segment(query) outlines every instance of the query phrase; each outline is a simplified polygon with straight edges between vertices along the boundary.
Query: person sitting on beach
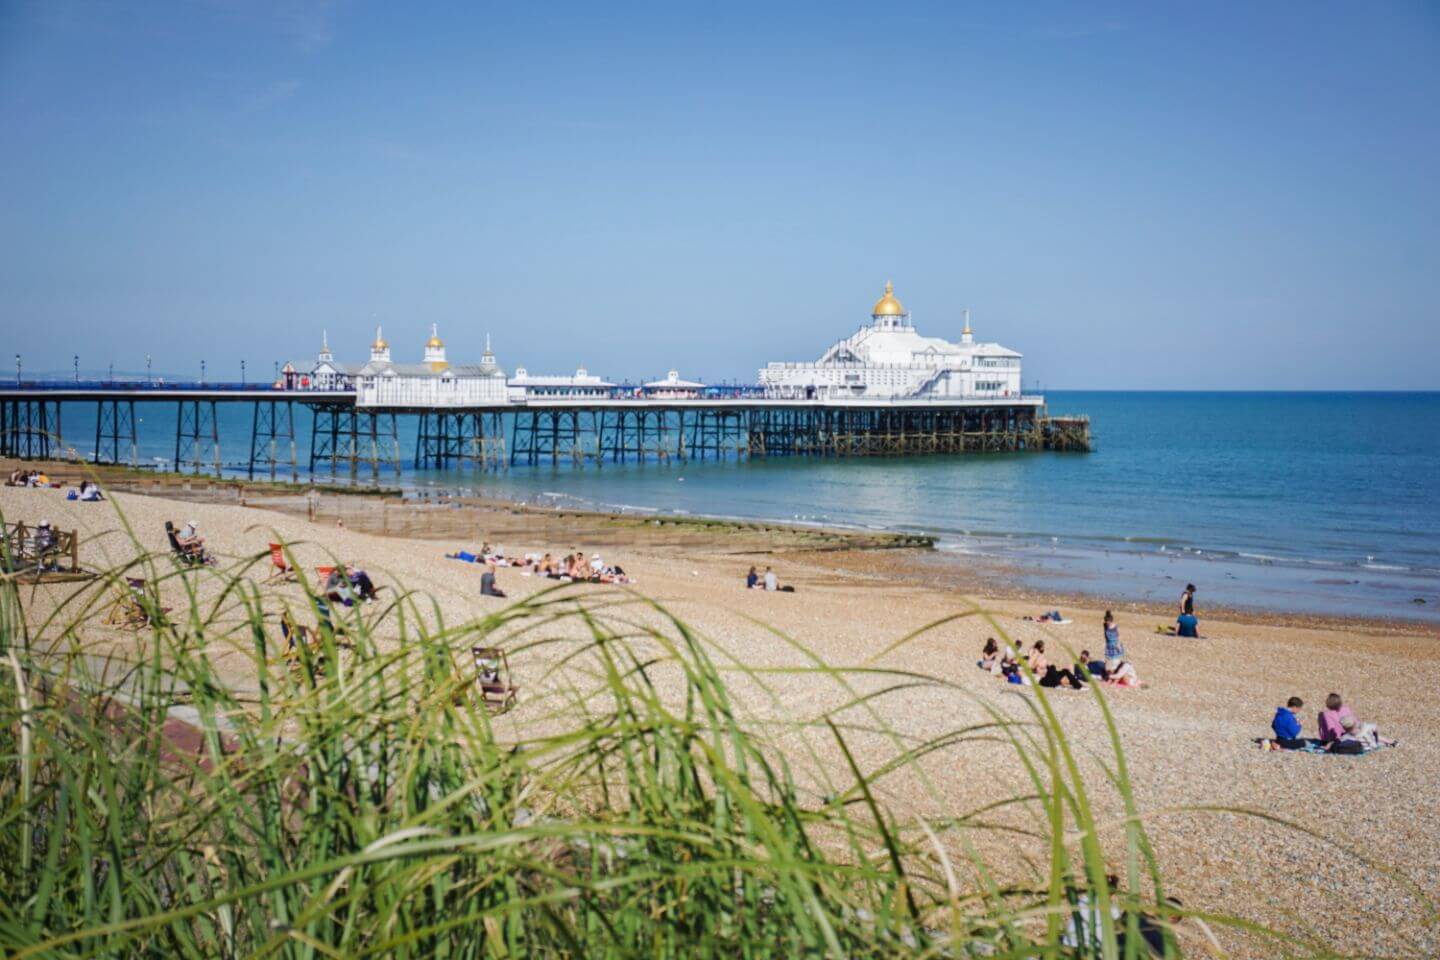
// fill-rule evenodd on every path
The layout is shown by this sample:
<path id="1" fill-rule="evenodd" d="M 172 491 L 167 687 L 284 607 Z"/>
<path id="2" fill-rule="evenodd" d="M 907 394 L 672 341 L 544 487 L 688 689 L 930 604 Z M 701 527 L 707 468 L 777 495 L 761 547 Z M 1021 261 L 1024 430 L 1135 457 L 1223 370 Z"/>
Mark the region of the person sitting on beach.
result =
<path id="1" fill-rule="evenodd" d="M 330 600 L 341 603 L 348 607 L 353 605 L 354 599 L 350 580 L 342 566 L 337 566 L 330 570 L 323 588 L 325 597 Z"/>
<path id="2" fill-rule="evenodd" d="M 371 602 L 375 600 L 377 595 L 377 590 L 366 572 L 362 569 L 346 563 L 344 570 L 351 586 L 355 588 L 360 600 L 364 602 Z"/>
<path id="3" fill-rule="evenodd" d="M 540 575 L 552 578 L 558 578 L 559 574 L 558 568 L 551 554 L 547 551 L 542 557 L 539 563 L 538 571 Z"/>
<path id="4" fill-rule="evenodd" d="M 81 484 L 79 490 L 79 500 L 91 502 L 100 501 L 104 499 L 97 484 L 85 479 Z"/>
<path id="5" fill-rule="evenodd" d="M 1272 723 L 1272 730 L 1275 735 L 1270 743 L 1274 744 L 1273 749 L 1292 750 L 1303 749 L 1307 743 L 1302 736 L 1302 727 L 1297 711 L 1303 707 L 1303 700 L 1297 696 L 1291 696 L 1285 706 L 1278 707 Z"/>
<path id="6" fill-rule="evenodd" d="M 497 597 L 503 598 L 507 595 L 497 587 L 496 580 L 496 575 L 492 567 L 487 567 L 481 578 L 480 592 L 482 596 Z"/>
<path id="7" fill-rule="evenodd" d="M 1322 744 L 1328 743 L 1339 739 L 1342 735 L 1344 722 L 1348 718 L 1352 723 L 1355 719 L 1353 712 L 1344 704 L 1341 696 L 1337 693 L 1332 692 L 1327 697 L 1324 710 L 1319 713 L 1318 718 L 1319 738 Z"/>
<path id="8" fill-rule="evenodd" d="M 32 485 L 38 487 L 49 487 L 50 483 L 48 475 L 42 472 L 38 472 L 33 475 L 32 481 Z"/>
<path id="9" fill-rule="evenodd" d="M 592 555 L 589 564 L 592 578 L 596 579 L 600 579 L 605 571 L 606 567 L 600 554 L 597 553 Z"/>
<path id="10" fill-rule="evenodd" d="M 1106 662 L 1107 675 L 1106 682 L 1111 685 L 1123 687 L 1131 687 L 1138 688 L 1145 685 L 1139 678 L 1133 663 L 1123 660 L 1116 660 Z"/>
<path id="11" fill-rule="evenodd" d="M 1196 591 L 1196 586 L 1190 582 L 1180 596 L 1178 614 L 1179 616 L 1194 615 L 1194 595 Z"/>
<path id="12" fill-rule="evenodd" d="M 1123 659 L 1125 655 L 1125 650 L 1111 610 L 1106 610 L 1104 618 L 1103 632 L 1105 644 L 1105 661 L 1111 661 Z"/>
<path id="13" fill-rule="evenodd" d="M 1351 733 L 1350 739 L 1362 743 L 1365 747 L 1394 746 L 1397 741 L 1379 736 L 1377 724 L 1359 722 L 1350 708 L 1344 704 L 1340 694 L 1331 692 L 1326 698 L 1326 709 L 1319 714 L 1320 742 L 1325 745 L 1345 739 L 1347 731 Z"/>
<path id="14" fill-rule="evenodd" d="M 1036 678 L 1040 686 L 1055 688 L 1066 682 L 1075 689 L 1081 689 L 1083 685 L 1070 669 L 1061 669 L 1048 662 L 1045 653 L 1045 645 L 1043 640 L 1037 640 L 1030 655 L 1029 663 L 1030 671 Z"/>
<path id="15" fill-rule="evenodd" d="M 1000 668 L 1000 654 L 997 641 L 992 637 L 987 639 L 982 652 L 982 656 L 976 665 L 981 669 L 990 673 L 998 673 Z"/>
<path id="16" fill-rule="evenodd" d="M 760 580 L 756 566 L 751 566 L 746 577 L 746 589 L 755 589 Z"/>
<path id="17" fill-rule="evenodd" d="M 18 468 L 11 473 L 7 482 L 9 486 L 26 486 L 28 482 L 28 476 L 25 471 Z"/>
<path id="18" fill-rule="evenodd" d="M 1179 615 L 1175 630 L 1175 635 L 1179 637 L 1192 638 L 1200 638 L 1198 631 L 1198 619 L 1192 612 Z"/>
<path id="19" fill-rule="evenodd" d="M 1092 660 L 1090 651 L 1082 650 L 1074 669 L 1075 675 L 1083 680 L 1089 677 L 1103 681 L 1108 679 L 1108 670 L 1103 660 Z"/>
<path id="20" fill-rule="evenodd" d="M 768 592 L 773 592 L 779 590 L 778 580 L 772 568 L 767 566 L 767 568 L 763 578 L 764 590 Z"/>
<path id="21" fill-rule="evenodd" d="M 182 549 L 189 553 L 204 553 L 204 538 L 200 535 L 197 521 L 191 519 L 176 534 L 177 541 Z"/>

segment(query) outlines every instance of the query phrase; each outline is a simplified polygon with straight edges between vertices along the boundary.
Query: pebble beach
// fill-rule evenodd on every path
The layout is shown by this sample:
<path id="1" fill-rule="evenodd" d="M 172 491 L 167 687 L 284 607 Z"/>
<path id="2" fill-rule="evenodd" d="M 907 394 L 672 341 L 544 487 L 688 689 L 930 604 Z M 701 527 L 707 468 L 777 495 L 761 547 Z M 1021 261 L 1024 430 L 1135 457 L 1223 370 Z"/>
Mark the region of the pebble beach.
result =
<path id="1" fill-rule="evenodd" d="M 1339 953 L 1412 957 L 1440 955 L 1440 779 L 1440 702 L 1433 690 L 1440 654 L 1434 633 L 1418 626 L 1210 612 L 1202 583 L 1202 641 L 1158 635 L 1165 611 L 1115 605 L 1121 635 L 1146 687 L 1104 692 L 1120 735 L 1137 806 L 1175 895 L 1191 910 L 1237 916 Z M 990 705 L 1022 717 L 1038 691 L 1006 685 L 975 667 L 986 637 L 1025 643 L 1044 638 L 1055 660 L 1083 649 L 1102 650 L 1102 608 L 1000 589 L 987 596 L 961 574 L 935 571 L 918 548 L 888 542 L 854 543 L 819 532 L 630 520 L 329 494 L 311 521 L 303 497 L 254 487 L 232 497 L 174 487 L 139 493 L 111 490 L 103 504 L 66 501 L 63 490 L 4 488 L 0 500 L 6 522 L 46 520 L 79 534 L 81 567 L 103 571 L 134 559 L 134 536 L 145 550 L 165 553 L 164 520 L 194 521 L 224 566 L 260 556 L 273 539 L 285 541 L 302 567 L 343 560 L 363 566 L 378 585 L 422 592 L 449 624 L 482 619 L 506 602 L 479 597 L 480 566 L 445 559 L 445 553 L 498 541 L 512 557 L 528 552 L 598 552 L 635 578 L 634 593 L 674 612 L 739 663 L 782 668 L 798 659 L 782 633 L 833 668 L 878 667 L 925 674 L 945 683 L 879 695 L 870 705 L 909 742 L 922 742 Z M 1021 789 L 1022 775 L 1004 748 L 978 737 L 927 757 L 922 778 L 904 772 L 881 781 L 886 803 L 919 817 L 958 816 Z M 1278 704 L 1300 695 L 1307 734 L 1313 735 L 1317 710 L 1332 690 L 1400 746 L 1361 757 L 1269 753 L 1256 748 Z M 1045 691 L 1083 763 L 1101 810 L 1118 820 L 1121 809 L 1103 782 L 1110 734 L 1091 692 Z M 843 690 L 815 673 L 779 671 L 764 690 L 740 691 L 760 720 L 779 710 L 811 716 L 854 714 Z M 1277 948 L 1263 939 L 1216 928 L 1217 947 L 1198 924 L 1186 934 L 1187 955 L 1271 956 Z M 32 630 L 86 584 L 55 583 L 20 587 Z M 801 768 L 826 767 L 837 759 L 824 743 L 795 733 L 775 738 Z M 772 566 L 795 593 L 747 592 L 742 581 L 749 566 Z M 302 597 L 295 584 L 265 584 L 269 561 L 257 560 L 249 572 L 268 605 Z M 502 567 L 498 583 L 515 600 L 552 588 L 553 583 Z M 122 660 L 135 635 L 95 620 L 88 638 Z M 883 764 L 887 738 L 857 733 L 854 743 L 862 767 Z M 224 678 L 242 689 L 256 682 L 250 661 L 220 656 Z M 1062 604 L 1070 624 L 1050 625 L 1024 619 Z M 988 862 L 1003 862 L 1007 844 L 989 835 L 981 843 Z M 524 698 L 500 726 L 522 730 L 527 716 Z M 548 667 L 521 660 L 514 669 L 536 676 Z M 812 769 L 814 791 L 822 793 L 826 770 Z"/>

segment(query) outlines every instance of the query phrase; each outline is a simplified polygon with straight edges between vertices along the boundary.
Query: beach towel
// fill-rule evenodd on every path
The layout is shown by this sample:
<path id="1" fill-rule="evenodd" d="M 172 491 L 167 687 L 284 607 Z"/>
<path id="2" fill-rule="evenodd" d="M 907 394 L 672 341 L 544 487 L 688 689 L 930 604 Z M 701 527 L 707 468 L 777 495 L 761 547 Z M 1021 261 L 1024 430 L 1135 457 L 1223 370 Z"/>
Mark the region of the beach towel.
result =
<path id="1" fill-rule="evenodd" d="M 1367 755 L 1389 747 L 1386 743 L 1375 747 L 1365 747 L 1357 752 L 1338 752 L 1327 750 L 1318 740 L 1308 739 L 1304 746 L 1297 749 L 1273 751 L 1280 753 L 1300 753 L 1350 757 Z M 1267 743 L 1271 738 L 1255 738 L 1255 744 Z"/>

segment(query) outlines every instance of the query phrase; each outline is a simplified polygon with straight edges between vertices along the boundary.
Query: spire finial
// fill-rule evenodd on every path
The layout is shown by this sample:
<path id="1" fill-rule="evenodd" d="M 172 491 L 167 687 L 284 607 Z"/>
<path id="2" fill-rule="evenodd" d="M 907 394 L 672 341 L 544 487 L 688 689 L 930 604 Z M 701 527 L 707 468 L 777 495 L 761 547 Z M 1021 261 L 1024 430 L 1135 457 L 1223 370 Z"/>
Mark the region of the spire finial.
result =
<path id="1" fill-rule="evenodd" d="M 328 330 L 323 328 L 322 329 L 322 352 L 329 353 L 328 342 Z"/>
<path id="2" fill-rule="evenodd" d="M 432 337 L 438 337 L 438 323 L 432 322 Z"/>
<path id="3" fill-rule="evenodd" d="M 892 294 L 893 292 L 893 284 L 891 280 L 887 279 L 885 286 L 885 291 L 887 295 Z"/>
<path id="4" fill-rule="evenodd" d="M 970 312 L 967 307 L 964 311 L 964 325 L 963 334 L 967 335 L 971 335 L 970 320 Z"/>
<path id="5" fill-rule="evenodd" d="M 490 355 L 491 351 L 491 339 L 490 334 L 487 330 L 485 342 L 485 353 Z"/>

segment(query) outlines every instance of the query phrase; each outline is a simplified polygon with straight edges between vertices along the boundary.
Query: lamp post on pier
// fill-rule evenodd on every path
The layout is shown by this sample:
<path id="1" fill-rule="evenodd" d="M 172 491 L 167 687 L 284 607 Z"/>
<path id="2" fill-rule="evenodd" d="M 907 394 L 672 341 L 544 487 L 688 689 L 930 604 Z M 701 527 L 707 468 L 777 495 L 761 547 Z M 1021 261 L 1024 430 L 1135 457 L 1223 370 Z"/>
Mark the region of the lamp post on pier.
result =
<path id="1" fill-rule="evenodd" d="M 17 352 L 15 355 L 16 373 L 16 384 L 18 388 L 22 383 L 22 368 L 21 355 Z"/>
<path id="2" fill-rule="evenodd" d="M 78 353 L 73 356 L 74 379 L 77 386 L 79 382 L 78 369 Z"/>
<path id="3" fill-rule="evenodd" d="M 108 366 L 107 382 L 112 383 L 114 382 L 113 364 L 113 359 Z"/>
<path id="4" fill-rule="evenodd" d="M 200 385 L 204 387 L 205 381 L 205 377 L 206 363 L 203 358 L 200 362 L 201 373 L 200 380 Z"/>
<path id="5" fill-rule="evenodd" d="M 146 376 L 147 386 L 153 384 L 153 380 L 151 375 L 152 357 L 151 355 L 147 353 L 146 358 L 146 366 L 147 374 Z"/>
<path id="6" fill-rule="evenodd" d="M 242 387 L 246 382 L 246 364 L 244 359 L 240 360 L 241 374 L 241 381 Z"/>

